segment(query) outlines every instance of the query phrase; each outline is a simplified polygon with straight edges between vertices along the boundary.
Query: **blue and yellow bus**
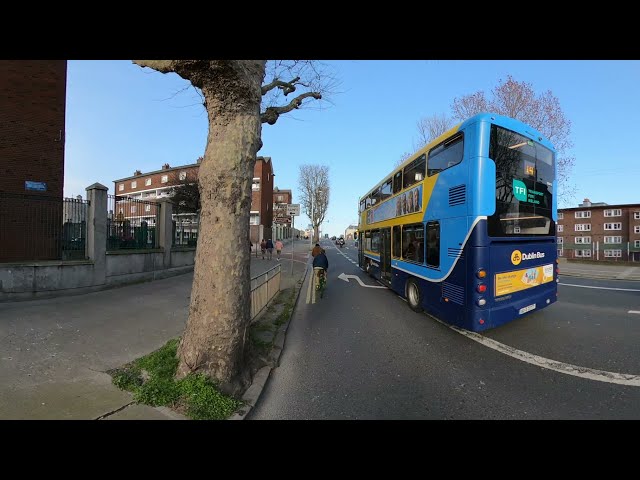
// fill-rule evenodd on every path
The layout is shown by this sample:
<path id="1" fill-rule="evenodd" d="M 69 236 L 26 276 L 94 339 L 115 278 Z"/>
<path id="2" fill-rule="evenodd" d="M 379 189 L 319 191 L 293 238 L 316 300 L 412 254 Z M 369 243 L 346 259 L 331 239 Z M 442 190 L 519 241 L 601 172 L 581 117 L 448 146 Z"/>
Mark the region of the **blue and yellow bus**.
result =
<path id="1" fill-rule="evenodd" d="M 474 116 L 446 132 L 412 155 L 359 200 L 359 266 L 407 300 L 413 310 L 426 312 L 445 322 L 474 332 L 496 327 L 552 304 L 557 300 L 558 275 L 556 241 L 557 202 L 556 157 L 553 145 L 533 128 L 517 120 L 494 114 L 483 113 Z"/>

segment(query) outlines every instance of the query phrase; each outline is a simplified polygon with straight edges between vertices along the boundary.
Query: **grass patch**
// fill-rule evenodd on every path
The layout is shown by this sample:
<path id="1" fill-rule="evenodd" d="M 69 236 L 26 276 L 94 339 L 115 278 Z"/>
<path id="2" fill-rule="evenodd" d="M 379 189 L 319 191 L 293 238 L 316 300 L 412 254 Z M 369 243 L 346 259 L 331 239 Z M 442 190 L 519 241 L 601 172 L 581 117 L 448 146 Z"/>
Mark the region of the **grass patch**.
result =
<path id="1" fill-rule="evenodd" d="M 167 406 L 186 411 L 187 415 L 193 419 L 208 420 L 225 419 L 240 407 L 240 402 L 219 392 L 214 382 L 201 374 L 191 374 L 177 382 L 174 378 L 178 365 L 177 350 L 179 339 L 169 341 L 161 348 L 122 367 L 108 372 L 112 377 L 113 384 L 119 388 L 133 393 L 135 402 L 152 406 Z"/>
<path id="2" fill-rule="evenodd" d="M 286 300 L 283 310 L 273 323 L 277 326 L 279 326 L 287 322 L 290 318 L 293 312 L 295 302 L 296 294 L 295 289 L 291 289 L 289 296 Z"/>

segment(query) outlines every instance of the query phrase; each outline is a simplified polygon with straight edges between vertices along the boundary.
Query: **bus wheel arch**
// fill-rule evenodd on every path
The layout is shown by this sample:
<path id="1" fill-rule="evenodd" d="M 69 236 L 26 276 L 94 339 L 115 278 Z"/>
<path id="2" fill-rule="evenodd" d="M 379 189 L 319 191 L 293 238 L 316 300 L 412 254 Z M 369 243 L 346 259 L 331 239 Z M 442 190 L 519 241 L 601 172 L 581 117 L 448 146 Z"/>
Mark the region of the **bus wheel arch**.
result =
<path id="1" fill-rule="evenodd" d="M 422 312 L 423 310 L 422 303 L 423 305 L 423 294 L 416 279 L 414 278 L 409 278 L 406 283 L 405 288 L 405 295 L 408 304 L 411 309 L 417 312 Z"/>

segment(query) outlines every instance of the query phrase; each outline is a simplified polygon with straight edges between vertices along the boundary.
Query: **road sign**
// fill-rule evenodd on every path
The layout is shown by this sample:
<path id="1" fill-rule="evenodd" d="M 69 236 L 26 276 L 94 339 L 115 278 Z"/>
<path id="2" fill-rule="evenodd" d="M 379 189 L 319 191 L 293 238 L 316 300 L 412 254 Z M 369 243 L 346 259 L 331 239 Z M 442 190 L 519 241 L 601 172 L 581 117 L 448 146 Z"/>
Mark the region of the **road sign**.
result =
<path id="1" fill-rule="evenodd" d="M 273 219 L 273 222 L 277 224 L 281 224 L 285 223 L 287 224 L 291 223 L 291 217 L 287 216 L 285 217 L 277 217 Z"/>
<path id="2" fill-rule="evenodd" d="M 288 204 L 287 207 L 287 213 L 288 215 L 292 215 L 299 216 L 300 214 L 300 204 Z"/>

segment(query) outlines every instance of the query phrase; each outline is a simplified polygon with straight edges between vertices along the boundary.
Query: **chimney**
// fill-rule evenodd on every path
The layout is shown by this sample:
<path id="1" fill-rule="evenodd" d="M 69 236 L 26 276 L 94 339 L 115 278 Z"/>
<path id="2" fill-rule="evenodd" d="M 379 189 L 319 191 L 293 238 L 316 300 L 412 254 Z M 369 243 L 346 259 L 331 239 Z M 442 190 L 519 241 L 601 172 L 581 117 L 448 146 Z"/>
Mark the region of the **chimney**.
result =
<path id="1" fill-rule="evenodd" d="M 201 156 L 197 158 L 197 162 L 195 163 L 200 164 L 202 162 L 203 158 L 203 156 Z"/>
<path id="2" fill-rule="evenodd" d="M 167 163 L 166 163 L 162 166 L 162 170 L 166 170 L 170 168 L 170 165 Z"/>
<path id="3" fill-rule="evenodd" d="M 134 172 L 134 176 L 137 176 L 142 174 L 143 173 L 139 170 L 135 170 Z"/>

